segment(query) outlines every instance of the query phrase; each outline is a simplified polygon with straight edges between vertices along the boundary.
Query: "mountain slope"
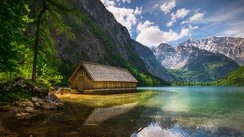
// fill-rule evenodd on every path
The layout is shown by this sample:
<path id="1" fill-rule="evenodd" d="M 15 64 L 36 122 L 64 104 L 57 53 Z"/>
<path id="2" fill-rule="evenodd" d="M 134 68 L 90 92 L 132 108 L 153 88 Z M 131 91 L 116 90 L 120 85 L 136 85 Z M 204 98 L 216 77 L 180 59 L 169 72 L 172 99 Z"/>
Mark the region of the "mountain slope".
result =
<path id="1" fill-rule="evenodd" d="M 146 67 L 150 72 L 151 73 L 159 77 L 160 78 L 165 79 L 167 81 L 175 81 L 175 77 L 169 72 L 164 68 L 157 62 L 156 58 L 151 50 L 147 47 L 143 45 L 136 41 L 132 40 L 135 46 L 137 52 L 140 57 L 143 61 L 145 63 Z"/>
<path id="2" fill-rule="evenodd" d="M 180 45 L 185 46 L 194 46 L 200 48 L 198 49 L 202 49 L 215 53 L 220 53 L 236 61 L 239 65 L 243 65 L 244 63 L 244 38 L 225 37 L 213 37 L 209 38 L 200 40 L 188 40 L 180 44 Z"/>
<path id="3" fill-rule="evenodd" d="M 156 84 L 158 85 L 167 83 L 162 79 L 169 79 L 166 77 L 159 77 L 152 72 L 154 70 L 149 70 L 150 68 L 146 67 L 146 63 L 140 57 L 136 51 L 135 45 L 131 39 L 130 35 L 126 28 L 117 22 L 112 14 L 113 13 L 108 12 L 102 3 L 98 0 L 74 0 L 73 3 L 80 11 L 82 15 L 78 21 L 76 17 L 68 16 L 70 17 L 65 17 L 66 23 L 70 26 L 72 31 L 75 36 L 75 39 L 68 39 L 66 35 L 56 38 L 57 43 L 56 47 L 58 52 L 58 56 L 62 59 L 63 62 L 60 70 L 65 78 L 65 82 L 78 63 L 82 60 L 94 62 L 126 68 L 139 80 L 139 85 L 152 85 Z"/>
<path id="4" fill-rule="evenodd" d="M 158 47 L 153 49 L 153 51 L 158 61 L 164 66 L 169 69 L 173 69 L 169 71 L 174 74 L 178 81 L 198 81 L 200 82 L 211 81 L 219 79 L 225 76 L 225 75 L 239 67 L 239 66 L 236 62 L 221 54 L 216 53 L 212 53 L 208 51 L 199 49 L 199 48 L 192 46 L 186 46 L 180 45 L 175 48 L 174 48 L 167 44 L 160 44 Z"/>
<path id="5" fill-rule="evenodd" d="M 230 73 L 222 79 L 218 81 L 212 83 L 215 85 L 219 85 L 232 86 L 243 86 L 244 84 L 244 66 L 242 66 L 232 72 Z"/>

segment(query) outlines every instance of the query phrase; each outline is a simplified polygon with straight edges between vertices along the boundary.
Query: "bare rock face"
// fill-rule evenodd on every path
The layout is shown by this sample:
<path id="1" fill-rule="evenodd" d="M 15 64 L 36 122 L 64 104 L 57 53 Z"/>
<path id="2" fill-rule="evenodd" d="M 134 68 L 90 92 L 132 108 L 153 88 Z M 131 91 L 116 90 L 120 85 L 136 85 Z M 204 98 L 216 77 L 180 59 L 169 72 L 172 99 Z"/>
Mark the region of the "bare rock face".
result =
<path id="1" fill-rule="evenodd" d="M 178 69 L 183 67 L 187 64 L 189 57 L 193 55 L 193 54 L 197 56 L 199 49 L 191 46 L 187 47 L 183 46 L 178 46 L 175 48 L 174 48 L 170 45 L 166 43 L 162 43 L 156 48 L 152 49 L 153 52 L 156 57 L 158 62 L 163 66 L 166 68 L 171 69 Z"/>
<path id="2" fill-rule="evenodd" d="M 109 12 L 104 6 L 100 0 L 74 0 L 73 3 L 79 9 L 81 13 L 86 15 L 85 18 L 90 20 L 96 24 L 100 28 L 102 32 L 95 27 L 95 25 L 91 26 L 91 23 L 87 23 L 84 21 L 78 24 L 71 18 L 66 18 L 67 22 L 72 28 L 75 38 L 73 39 L 68 39 L 67 36 L 60 37 L 56 38 L 58 54 L 62 59 L 75 65 L 79 64 L 81 60 L 85 60 L 95 62 L 103 62 L 110 65 L 115 65 L 111 63 L 112 59 L 108 59 L 113 56 L 107 56 L 113 52 L 127 61 L 138 66 L 144 67 L 144 64 L 136 52 L 129 33 L 126 28 L 117 22 L 112 13 Z M 99 32 L 99 34 L 93 31 L 94 30 Z"/>
<path id="3" fill-rule="evenodd" d="M 199 40 L 188 40 L 180 44 L 180 45 L 185 46 L 194 46 L 200 48 L 198 49 L 202 49 L 215 53 L 220 53 L 232 59 L 238 63 L 239 65 L 243 65 L 244 63 L 244 38 L 226 37 L 210 37 L 210 38 Z"/>

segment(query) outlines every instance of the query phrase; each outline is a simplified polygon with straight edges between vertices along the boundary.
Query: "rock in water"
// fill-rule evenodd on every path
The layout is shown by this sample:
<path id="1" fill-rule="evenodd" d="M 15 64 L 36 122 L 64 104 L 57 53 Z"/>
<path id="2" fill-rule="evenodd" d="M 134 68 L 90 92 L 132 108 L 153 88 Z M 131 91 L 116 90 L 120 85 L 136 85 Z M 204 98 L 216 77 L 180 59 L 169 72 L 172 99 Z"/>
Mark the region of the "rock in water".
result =
<path id="1" fill-rule="evenodd" d="M 56 95 L 51 93 L 52 94 L 50 94 L 43 99 L 35 97 L 32 97 L 32 101 L 34 104 L 36 108 L 46 109 L 51 110 L 57 109 L 62 106 L 63 106 L 63 104 Z"/>
<path id="2" fill-rule="evenodd" d="M 61 103 L 61 102 L 57 96 L 54 94 L 53 93 L 49 94 L 49 95 L 45 97 L 45 101 L 52 103 Z"/>

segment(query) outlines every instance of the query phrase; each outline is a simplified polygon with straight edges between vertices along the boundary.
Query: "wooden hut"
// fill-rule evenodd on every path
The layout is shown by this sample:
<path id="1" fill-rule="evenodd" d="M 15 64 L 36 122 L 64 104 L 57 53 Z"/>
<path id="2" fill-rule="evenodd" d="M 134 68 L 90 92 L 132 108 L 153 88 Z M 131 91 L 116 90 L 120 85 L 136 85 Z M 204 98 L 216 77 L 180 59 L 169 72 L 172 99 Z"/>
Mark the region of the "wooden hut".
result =
<path id="1" fill-rule="evenodd" d="M 69 82 L 72 88 L 80 90 L 127 90 L 136 89 L 137 81 L 130 72 L 126 69 L 115 67 L 104 65 L 88 62 L 86 62 L 82 61 L 77 67 L 69 79 Z"/>

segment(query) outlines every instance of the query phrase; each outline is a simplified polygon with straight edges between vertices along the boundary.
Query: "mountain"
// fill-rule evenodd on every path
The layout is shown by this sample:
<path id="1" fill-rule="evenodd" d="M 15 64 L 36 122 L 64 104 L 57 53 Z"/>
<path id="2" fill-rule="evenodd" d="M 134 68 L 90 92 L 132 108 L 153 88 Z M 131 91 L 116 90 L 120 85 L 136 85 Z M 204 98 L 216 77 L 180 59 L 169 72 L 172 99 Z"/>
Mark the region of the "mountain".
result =
<path id="1" fill-rule="evenodd" d="M 166 43 L 161 43 L 157 48 L 153 48 L 152 50 L 157 59 L 160 64 L 166 68 L 171 69 L 177 69 L 181 68 L 186 65 L 187 61 L 191 51 L 190 48 L 186 49 L 184 49 L 180 47 L 173 48 L 172 46 Z"/>
<path id="2" fill-rule="evenodd" d="M 162 69 L 161 73 L 160 71 L 154 68 L 159 68 L 156 60 L 147 59 L 143 59 L 138 53 L 136 47 L 139 43 L 135 44 L 126 28 L 117 22 L 112 13 L 108 12 L 100 0 L 74 0 L 73 3 L 79 10 L 81 15 L 79 18 L 72 16 L 65 16 L 66 25 L 67 23 L 71 28 L 71 30 L 75 37 L 69 40 L 65 34 L 61 37 L 56 37 L 56 47 L 58 56 L 60 57 L 63 63 L 61 65 L 60 70 L 65 78 L 65 82 L 74 69 L 76 65 L 80 63 L 81 60 L 95 62 L 103 64 L 126 68 L 138 79 L 140 85 L 152 85 L 156 84 L 158 85 L 168 83 L 163 80 L 168 80 L 172 79 L 166 70 Z M 150 49 L 145 49 L 146 52 L 151 52 Z M 148 61 L 150 60 L 151 65 L 149 68 Z"/>
<path id="3" fill-rule="evenodd" d="M 225 37 L 213 37 L 209 38 L 200 40 L 188 40 L 180 44 L 180 45 L 185 46 L 194 46 L 200 48 L 198 49 L 202 49 L 215 53 L 220 53 L 236 61 L 239 65 L 243 65 L 244 63 L 244 38 Z"/>
<path id="4" fill-rule="evenodd" d="M 232 86 L 243 86 L 244 84 L 244 66 L 242 66 L 232 72 L 230 73 L 222 79 L 218 81 L 212 83 L 215 85 L 219 85 Z"/>
<path id="5" fill-rule="evenodd" d="M 229 58 L 223 55 L 218 53 L 214 53 L 204 50 L 198 48 L 194 46 L 188 46 L 180 45 L 175 48 L 165 43 L 161 43 L 158 47 L 152 49 L 152 50 L 155 55 L 157 59 L 161 64 L 163 66 L 172 70 L 170 70 L 172 74 L 174 74 L 178 81 L 197 81 L 201 82 L 210 81 L 216 80 L 221 78 L 230 72 L 234 70 L 240 66 L 236 63 L 236 62 Z"/>
<path id="6" fill-rule="evenodd" d="M 150 72 L 151 73 L 161 78 L 166 80 L 167 81 L 175 81 L 175 77 L 163 67 L 160 65 L 156 59 L 156 58 L 153 53 L 150 49 L 150 48 L 147 47 L 143 45 L 136 41 L 132 40 L 135 46 L 137 52 L 140 57 L 143 61 L 145 63 L 146 67 Z"/>

